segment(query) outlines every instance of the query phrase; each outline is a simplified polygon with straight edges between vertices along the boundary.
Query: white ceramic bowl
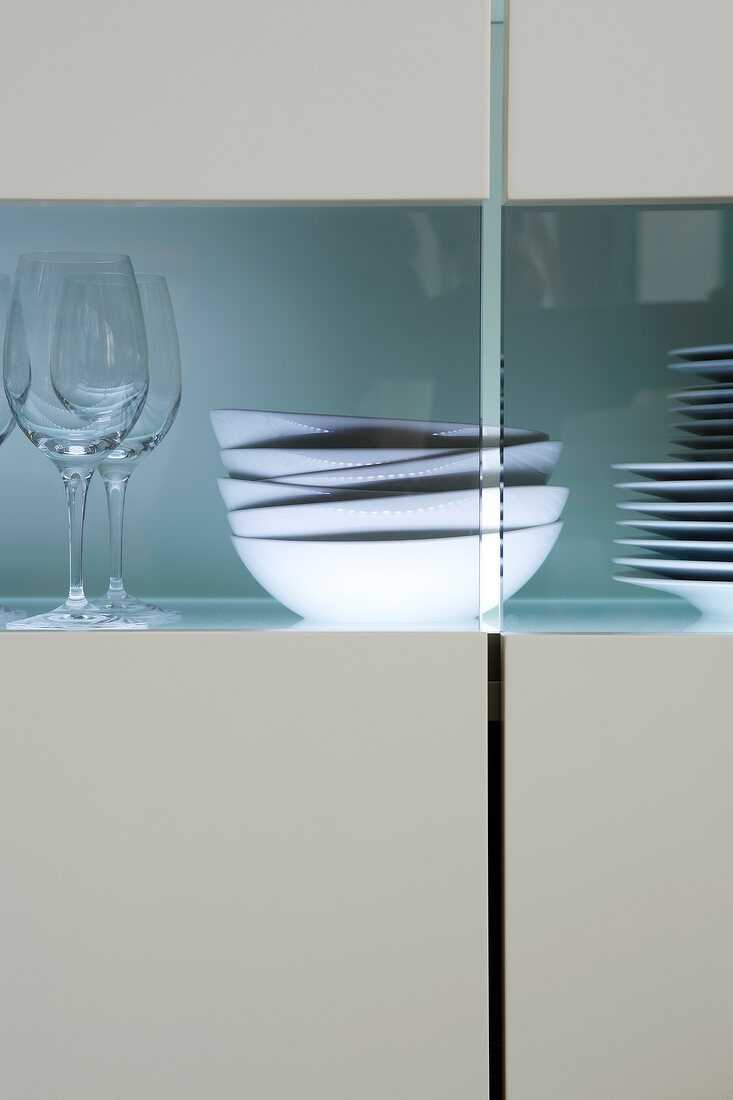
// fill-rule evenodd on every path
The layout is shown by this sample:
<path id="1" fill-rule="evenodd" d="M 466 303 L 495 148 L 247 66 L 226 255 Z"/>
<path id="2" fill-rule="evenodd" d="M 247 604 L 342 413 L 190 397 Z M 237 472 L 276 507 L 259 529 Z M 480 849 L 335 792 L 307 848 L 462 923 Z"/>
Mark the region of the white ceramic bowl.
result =
<path id="1" fill-rule="evenodd" d="M 482 513 L 482 531 L 499 531 L 500 515 L 499 489 L 494 488 L 483 491 L 480 506 L 478 490 L 416 494 L 399 494 L 362 500 L 325 500 L 317 502 L 243 508 L 229 511 L 228 517 L 232 533 L 236 536 L 266 538 L 291 537 L 301 538 L 369 532 L 390 532 L 396 535 L 407 531 L 464 532 L 478 529 L 479 506 Z M 567 497 L 568 489 L 552 486 L 529 486 L 506 490 L 504 504 L 505 530 L 553 522 L 558 519 Z"/>
<path id="2" fill-rule="evenodd" d="M 359 507 L 365 503 L 373 507 L 378 502 L 380 508 L 402 510 L 405 497 L 423 495 L 389 491 L 383 494 L 376 490 L 345 490 L 304 486 L 295 483 L 220 477 L 217 484 L 228 511 L 275 506 L 282 510 L 287 506 L 333 502 L 343 505 L 345 501 L 354 501 Z M 560 486 L 533 485 L 504 488 L 504 525 L 507 530 L 555 522 L 560 516 L 568 495 L 568 489 Z M 487 526 L 499 525 L 499 487 L 489 487 L 482 490 L 484 516 Z M 470 497 L 477 492 L 476 488 L 469 487 L 449 494 L 453 496 Z M 442 492 L 429 495 L 443 497 Z"/>
<path id="3" fill-rule="evenodd" d="M 221 450 L 222 461 L 230 477 L 282 479 L 304 485 L 332 488 L 400 489 L 405 481 L 420 479 L 478 477 L 479 451 L 475 449 L 446 452 L 379 449 L 341 449 L 335 450 L 259 448 Z M 543 484 L 550 477 L 559 459 L 562 444 L 553 440 L 529 444 L 519 444 L 504 451 L 503 474 L 500 470 L 500 452 L 498 448 L 485 448 L 480 452 L 482 483 L 498 485 L 501 475 L 507 485 Z M 408 485 L 403 488 L 423 491 L 423 487 Z"/>
<path id="4" fill-rule="evenodd" d="M 340 448 L 336 449 L 304 448 L 253 448 L 224 449 L 219 453 L 229 476 L 255 478 L 277 478 L 338 472 L 355 468 L 398 465 L 398 468 L 431 468 L 446 452 L 434 449 L 416 448 Z M 470 462 L 475 470 L 478 464 L 477 452 L 468 452 L 473 455 Z M 465 452 L 451 452 L 453 457 Z"/>
<path id="5" fill-rule="evenodd" d="M 469 423 L 347 416 L 338 415 L 222 409 L 210 412 L 211 423 L 221 449 L 278 444 L 283 447 L 288 439 L 297 439 L 302 444 L 306 438 L 312 437 L 312 446 L 330 446 L 330 437 L 352 434 L 368 437 L 372 445 L 381 446 L 402 439 L 402 446 L 428 446 L 442 449 L 479 446 L 479 425 Z M 540 441 L 548 438 L 545 433 L 525 429 L 505 428 L 504 445 Z M 485 446 L 499 446 L 499 427 L 484 426 L 482 437 Z"/>
<path id="6" fill-rule="evenodd" d="M 231 537 L 236 551 L 255 579 L 275 598 L 302 617 L 320 622 L 397 623 L 426 623 L 471 619 L 499 604 L 500 587 L 500 546 L 498 533 L 443 538 L 386 540 L 320 540 L 268 539 Z M 562 526 L 561 522 L 504 534 L 504 597 L 510 596 L 531 578 L 553 548 Z"/>

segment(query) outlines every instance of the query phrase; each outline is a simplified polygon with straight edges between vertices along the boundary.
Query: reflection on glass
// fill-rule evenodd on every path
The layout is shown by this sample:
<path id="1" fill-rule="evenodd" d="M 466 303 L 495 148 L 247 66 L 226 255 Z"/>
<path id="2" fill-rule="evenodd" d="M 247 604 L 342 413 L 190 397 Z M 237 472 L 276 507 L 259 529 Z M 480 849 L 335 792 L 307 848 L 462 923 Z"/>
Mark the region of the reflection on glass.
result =
<path id="1" fill-rule="evenodd" d="M 563 534 L 551 556 L 522 591 L 506 601 L 504 624 L 507 631 L 568 630 L 674 631 L 706 628 L 688 602 L 671 596 L 667 580 L 679 566 L 655 564 L 657 583 L 641 586 L 614 582 L 614 537 L 628 535 L 635 543 L 662 537 L 663 529 L 615 531 L 617 517 L 635 525 L 681 518 L 656 509 L 671 504 L 662 476 L 643 477 L 643 464 L 664 463 L 668 474 L 676 473 L 672 463 L 694 464 L 696 478 L 713 484 L 713 464 L 733 460 L 733 416 L 727 417 L 731 380 L 721 362 L 729 353 L 718 348 L 704 378 L 700 362 L 682 356 L 683 350 L 730 344 L 733 334 L 733 208 L 729 207 L 568 207 L 504 209 L 504 410 L 509 423 L 537 423 L 564 444 L 556 479 L 569 488 Z M 673 556 L 670 536 L 667 548 L 634 546 L 669 562 L 692 560 Z M 701 505 L 720 502 L 720 483 L 698 500 Z M 627 464 L 626 477 L 612 467 Z M 505 570 L 512 551 L 505 545 Z M 617 481 L 635 488 L 615 489 Z"/>

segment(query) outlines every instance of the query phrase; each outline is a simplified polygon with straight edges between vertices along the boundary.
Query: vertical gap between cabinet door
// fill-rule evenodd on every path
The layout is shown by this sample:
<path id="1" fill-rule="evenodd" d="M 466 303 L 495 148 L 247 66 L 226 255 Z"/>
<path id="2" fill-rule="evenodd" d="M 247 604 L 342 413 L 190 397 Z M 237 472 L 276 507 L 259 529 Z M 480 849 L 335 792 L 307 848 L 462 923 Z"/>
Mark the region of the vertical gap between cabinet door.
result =
<path id="1" fill-rule="evenodd" d="M 489 636 L 488 659 L 487 789 L 488 801 L 488 955 L 489 1033 L 489 1100 L 504 1100 L 505 1095 L 504 954 L 504 734 L 503 711 L 503 638 L 499 635 Z"/>

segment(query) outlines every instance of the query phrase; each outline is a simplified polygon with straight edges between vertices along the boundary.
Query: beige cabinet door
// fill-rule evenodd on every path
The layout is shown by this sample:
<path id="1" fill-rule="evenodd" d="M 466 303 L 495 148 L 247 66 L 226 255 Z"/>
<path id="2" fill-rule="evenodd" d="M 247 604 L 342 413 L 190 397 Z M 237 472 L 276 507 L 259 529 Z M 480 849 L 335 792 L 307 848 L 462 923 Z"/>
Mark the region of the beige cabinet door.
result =
<path id="1" fill-rule="evenodd" d="M 340 0 L 219 0 L 183 6 L 176 0 L 128 0 L 124 5 L 87 0 L 29 0 L 8 6 L 3 22 L 4 61 L 0 69 L 0 95 L 3 105 L 3 142 L 0 199 L 193 200 L 275 201 L 320 200 L 483 199 L 488 187 L 489 0 L 374 0 L 368 5 Z"/>
<path id="2" fill-rule="evenodd" d="M 733 5 L 727 0 L 627 0 L 623 3 L 595 0 L 508 0 L 507 196 L 511 201 L 725 197 L 733 194 L 733 144 L 727 139 L 733 96 L 728 76 L 730 43 L 733 36 Z"/>
<path id="3" fill-rule="evenodd" d="M 733 1079 L 733 953 L 730 942 L 733 923 L 733 742 L 727 689 L 733 657 L 733 637 L 515 636 L 505 639 L 506 970 L 507 1095 L 509 1100 L 685 1100 L 695 1097 L 728 1097 Z"/>
<path id="4" fill-rule="evenodd" d="M 0 1031 L 0 1095 L 17 1100 L 241 1100 L 245 1097 L 291 1100 L 402 1098 L 485 1100 L 487 1087 L 486 735 L 487 638 L 477 634 L 376 634 L 198 633 L 131 635 L 0 635 L 0 663 L 4 683 L 0 791 Z"/>

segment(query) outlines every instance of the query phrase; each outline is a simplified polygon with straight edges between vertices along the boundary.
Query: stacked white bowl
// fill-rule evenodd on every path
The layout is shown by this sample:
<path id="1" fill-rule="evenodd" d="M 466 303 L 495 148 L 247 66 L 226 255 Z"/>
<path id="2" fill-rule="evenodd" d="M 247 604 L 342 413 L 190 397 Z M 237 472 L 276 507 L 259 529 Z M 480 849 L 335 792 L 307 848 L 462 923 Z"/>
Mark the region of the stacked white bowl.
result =
<path id="1" fill-rule="evenodd" d="M 641 481 L 620 484 L 618 488 L 635 490 L 644 496 L 641 500 L 619 504 L 622 509 L 639 513 L 639 518 L 620 520 L 621 526 L 635 528 L 653 537 L 616 539 L 618 543 L 648 552 L 649 556 L 614 558 L 615 563 L 636 571 L 615 579 L 684 597 L 710 619 L 733 621 L 733 344 L 675 349 L 669 353 L 675 360 L 667 365 L 673 370 L 695 374 L 697 383 L 671 395 L 677 403 L 670 411 L 682 418 L 673 427 L 681 435 L 673 441 L 670 462 L 620 464 L 615 467 L 640 475 Z"/>
<path id="2" fill-rule="evenodd" d="M 337 623 L 436 623 L 467 620 L 494 607 L 500 599 L 500 481 L 504 486 L 504 596 L 517 591 L 543 563 L 558 537 L 567 489 L 546 485 L 562 448 L 542 433 L 516 429 L 504 429 L 504 463 L 501 469 L 499 430 L 460 423 L 241 410 L 215 410 L 210 415 L 227 476 L 218 479 L 236 551 L 251 574 L 275 598 L 305 619 Z"/>

